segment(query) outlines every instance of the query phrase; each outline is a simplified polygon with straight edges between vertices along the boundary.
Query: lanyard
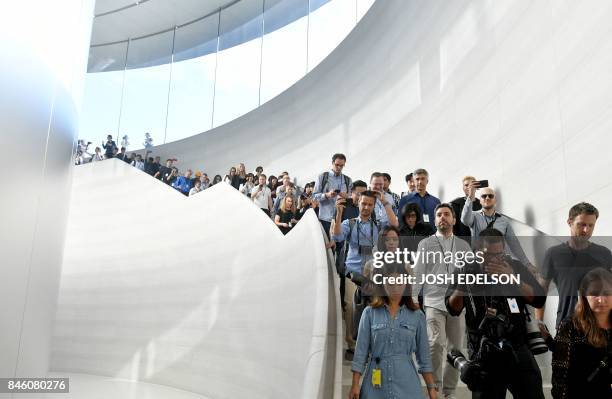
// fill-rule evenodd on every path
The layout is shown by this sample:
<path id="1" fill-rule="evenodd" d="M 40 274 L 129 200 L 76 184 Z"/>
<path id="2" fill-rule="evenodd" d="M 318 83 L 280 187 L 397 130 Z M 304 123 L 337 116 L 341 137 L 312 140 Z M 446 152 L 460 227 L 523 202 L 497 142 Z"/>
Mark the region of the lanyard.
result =
<path id="1" fill-rule="evenodd" d="M 442 260 L 445 258 L 444 253 L 446 252 L 444 247 L 438 236 L 437 235 L 435 236 L 442 251 L 442 256 L 443 254 Z M 451 254 L 454 254 L 455 242 L 455 236 L 453 235 L 452 237 L 451 246 L 450 250 Z M 450 273 L 450 265 L 452 262 L 447 263 L 443 261 L 446 267 L 446 270 L 447 274 Z"/>

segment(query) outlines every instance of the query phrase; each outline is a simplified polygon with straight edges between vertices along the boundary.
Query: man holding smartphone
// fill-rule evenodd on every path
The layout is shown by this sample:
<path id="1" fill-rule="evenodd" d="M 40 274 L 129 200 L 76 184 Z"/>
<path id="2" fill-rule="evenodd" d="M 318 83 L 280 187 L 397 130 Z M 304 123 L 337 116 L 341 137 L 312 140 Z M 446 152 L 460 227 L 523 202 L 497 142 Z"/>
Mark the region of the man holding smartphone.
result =
<path id="1" fill-rule="evenodd" d="M 335 213 L 336 201 L 339 197 L 345 199 L 349 197 L 352 189 L 352 180 L 341 172 L 346 164 L 346 155 L 339 153 L 332 155 L 332 165 L 331 170 L 321 173 L 316 180 L 313 197 L 319 204 L 319 220 L 329 238 L 331 222 L 334 218 Z"/>
<path id="2" fill-rule="evenodd" d="M 374 172 L 371 176 L 370 185 L 370 189 L 377 194 L 377 200 L 375 204 L 374 213 L 375 220 L 381 223 L 386 223 L 399 228 L 399 223 L 396 215 L 398 210 L 394 206 L 395 204 L 392 196 L 384 191 L 384 177 L 382 173 Z"/>
<path id="3" fill-rule="evenodd" d="M 496 209 L 497 200 L 495 191 L 490 187 L 488 187 L 488 180 L 478 181 L 475 180 L 470 183 L 467 197 L 461 215 L 461 222 L 470 228 L 473 246 L 480 233 L 484 230 L 494 228 L 502 233 L 507 243 L 505 249 L 507 254 L 512 256 L 530 269 L 535 270 L 522 248 L 520 243 L 513 230 L 510 219 L 506 216 L 497 212 Z M 480 202 L 482 206 L 481 211 L 473 212 L 473 205 L 476 199 L 476 191 L 480 190 Z M 481 188 L 485 183 L 487 187 Z"/>

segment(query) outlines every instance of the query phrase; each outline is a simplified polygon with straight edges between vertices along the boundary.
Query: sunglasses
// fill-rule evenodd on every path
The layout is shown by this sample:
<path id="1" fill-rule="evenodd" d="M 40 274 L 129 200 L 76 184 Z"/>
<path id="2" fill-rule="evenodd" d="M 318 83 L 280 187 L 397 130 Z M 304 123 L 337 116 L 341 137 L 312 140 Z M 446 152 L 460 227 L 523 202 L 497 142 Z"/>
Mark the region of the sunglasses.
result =
<path id="1" fill-rule="evenodd" d="M 493 194 L 483 194 L 482 193 L 481 198 L 484 199 L 488 198 L 492 199 L 496 196 Z"/>

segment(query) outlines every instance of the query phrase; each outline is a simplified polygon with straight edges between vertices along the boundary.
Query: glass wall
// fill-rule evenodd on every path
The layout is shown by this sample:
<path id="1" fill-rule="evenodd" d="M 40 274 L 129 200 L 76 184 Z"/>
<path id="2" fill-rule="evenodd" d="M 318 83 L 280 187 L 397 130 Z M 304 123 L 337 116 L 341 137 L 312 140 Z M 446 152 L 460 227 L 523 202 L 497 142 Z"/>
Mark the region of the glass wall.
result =
<path id="1" fill-rule="evenodd" d="M 145 133 L 149 132 L 155 145 L 182 139 L 228 122 L 256 108 L 284 91 L 320 63 L 343 40 L 372 5 L 375 0 L 240 0 L 214 13 L 202 17 L 188 24 L 144 37 L 123 42 L 91 47 L 81 118 L 79 138 L 92 142 L 94 147 L 100 144 L 107 134 L 112 134 L 119 145 L 125 135 L 129 137 L 129 151 L 143 148 Z"/>

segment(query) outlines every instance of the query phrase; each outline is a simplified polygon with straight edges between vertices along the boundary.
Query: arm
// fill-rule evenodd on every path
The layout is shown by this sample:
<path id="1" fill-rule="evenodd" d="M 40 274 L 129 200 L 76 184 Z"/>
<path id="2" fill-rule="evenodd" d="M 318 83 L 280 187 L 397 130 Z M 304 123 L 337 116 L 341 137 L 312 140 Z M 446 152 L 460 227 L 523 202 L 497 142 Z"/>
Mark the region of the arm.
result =
<path id="1" fill-rule="evenodd" d="M 474 225 L 474 215 L 472 209 L 472 201 L 473 200 L 468 197 L 464 205 L 463 209 L 461 213 L 461 222 L 472 229 Z"/>
<path id="2" fill-rule="evenodd" d="M 505 237 L 507 244 L 511 251 L 518 260 L 524 265 L 531 269 L 533 268 L 532 264 L 528 258 L 523 250 L 521 245 L 514 232 L 512 226 L 508 223 L 506 230 Z"/>
<path id="3" fill-rule="evenodd" d="M 268 208 L 271 213 L 273 206 L 271 195 L 269 195 L 268 198 Z"/>
<path id="4" fill-rule="evenodd" d="M 353 359 L 351 367 L 353 374 L 351 393 L 355 392 L 359 393 L 359 381 L 361 376 L 364 373 L 368 356 L 372 349 L 371 342 L 371 308 L 369 307 L 364 310 L 359 324 L 357 340 Z M 356 396 L 349 396 L 349 399 Z"/>
<path id="5" fill-rule="evenodd" d="M 463 269 L 454 271 L 454 275 L 453 284 L 450 284 L 445 295 L 445 304 L 448 311 L 452 316 L 459 316 L 464 308 L 465 304 L 464 305 L 465 288 L 461 286 L 457 283 L 457 277 L 459 274 L 464 272 Z"/>
<path id="6" fill-rule="evenodd" d="M 346 200 L 340 199 L 339 199 L 336 204 L 336 212 L 335 223 L 333 224 L 332 235 L 333 236 L 337 236 L 341 235 L 342 231 L 342 216 L 344 208 L 344 201 Z"/>
<path id="7" fill-rule="evenodd" d="M 389 224 L 397 228 L 399 227 L 399 222 L 390 202 L 386 201 L 386 200 L 383 195 L 383 197 L 382 202 L 385 209 L 386 214 L 389 221 Z"/>
<path id="8" fill-rule="evenodd" d="M 288 227 L 286 223 L 281 223 L 280 221 L 280 217 L 279 215 L 275 215 L 274 219 L 274 223 L 278 226 L 283 227 Z"/>
<path id="9" fill-rule="evenodd" d="M 430 399 L 433 399 L 437 397 L 437 391 L 434 387 L 435 383 L 433 376 L 433 369 L 427 333 L 426 323 L 424 314 L 418 312 L 419 318 L 416 333 L 416 358 L 419 366 L 418 371 L 423 377 L 428 387 L 428 392 Z"/>

